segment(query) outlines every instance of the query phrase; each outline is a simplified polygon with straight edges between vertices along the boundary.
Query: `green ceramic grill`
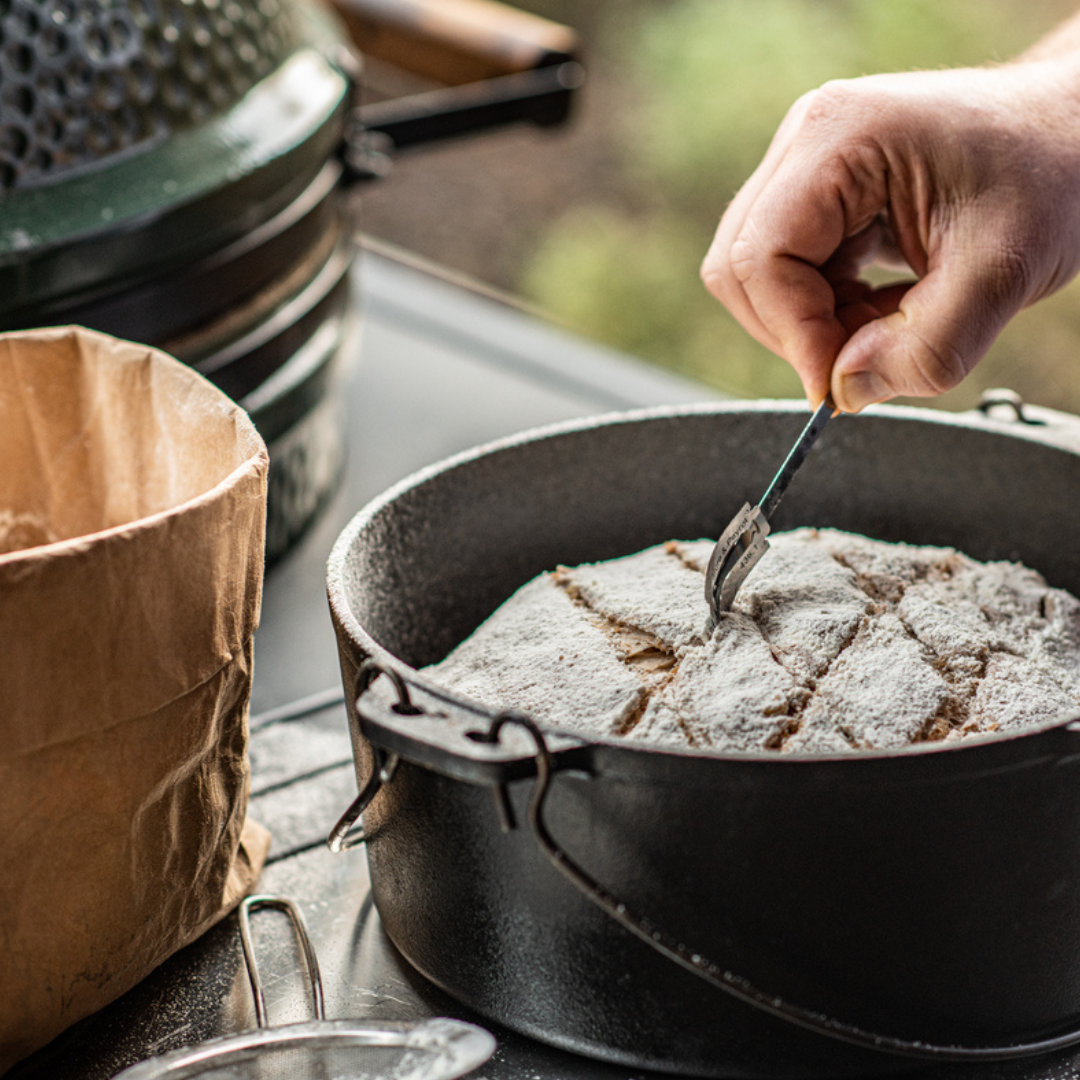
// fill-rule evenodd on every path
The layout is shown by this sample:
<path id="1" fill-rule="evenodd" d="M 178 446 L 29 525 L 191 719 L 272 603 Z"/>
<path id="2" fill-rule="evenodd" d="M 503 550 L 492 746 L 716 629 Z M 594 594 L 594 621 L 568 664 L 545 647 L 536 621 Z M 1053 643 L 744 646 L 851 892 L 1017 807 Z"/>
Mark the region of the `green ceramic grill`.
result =
<path id="1" fill-rule="evenodd" d="M 332 388 L 348 352 L 355 201 L 344 196 L 352 181 L 372 178 L 370 146 L 377 140 L 381 151 L 519 119 L 560 123 L 577 77 L 565 30 L 483 0 L 350 0 L 342 13 L 314 0 L 0 0 L 0 330 L 75 323 L 163 348 L 202 372 L 250 411 L 271 452 L 268 558 L 278 558 L 315 517 L 341 473 L 342 429 Z M 406 66 L 414 56 L 420 69 L 439 58 L 444 82 L 455 58 L 467 84 L 377 106 L 371 117 L 357 107 L 361 62 L 357 43 Z"/>

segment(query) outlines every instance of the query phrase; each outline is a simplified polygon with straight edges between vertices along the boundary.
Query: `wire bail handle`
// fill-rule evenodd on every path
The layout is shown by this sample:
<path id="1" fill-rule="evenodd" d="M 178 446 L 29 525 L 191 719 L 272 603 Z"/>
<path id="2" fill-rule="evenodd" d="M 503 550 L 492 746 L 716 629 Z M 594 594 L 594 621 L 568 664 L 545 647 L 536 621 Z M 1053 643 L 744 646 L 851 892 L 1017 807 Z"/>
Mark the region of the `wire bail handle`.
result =
<path id="1" fill-rule="evenodd" d="M 268 1027 L 266 1005 L 252 938 L 250 919 L 251 913 L 257 910 L 269 908 L 284 912 L 290 919 L 305 964 L 315 1018 L 320 1021 L 325 1020 L 325 1003 L 321 976 L 316 955 L 300 911 L 292 902 L 283 898 L 266 895 L 253 895 L 244 899 L 239 908 L 239 923 L 241 942 L 255 1009 L 257 1028 Z"/>
<path id="2" fill-rule="evenodd" d="M 326 842 L 331 852 L 339 853 L 352 849 L 366 842 L 362 826 L 353 832 L 353 827 L 384 784 L 392 779 L 399 762 L 398 755 L 388 753 L 378 746 L 372 746 L 373 765 L 371 774 L 360 792 L 328 834 Z M 356 704 L 380 675 L 387 675 L 399 697 L 393 710 L 406 715 L 418 715 L 421 711 L 413 705 L 405 682 L 399 673 L 368 658 L 359 668 L 354 689 L 353 700 Z"/>
<path id="3" fill-rule="evenodd" d="M 551 835 L 544 818 L 544 809 L 556 766 L 541 729 L 530 717 L 509 710 L 494 717 L 484 738 L 496 743 L 504 727 L 512 723 L 529 733 L 535 747 L 536 778 L 529 797 L 527 817 L 537 843 L 549 860 L 582 894 L 608 916 L 654 950 L 716 988 L 749 1005 L 806 1030 L 856 1046 L 915 1059 L 964 1062 L 1004 1061 L 1034 1056 L 1069 1047 L 1080 1042 L 1080 1029 L 1018 1044 L 981 1046 L 940 1045 L 870 1032 L 763 991 L 744 978 L 697 953 L 645 917 L 634 912 L 580 867 Z"/>

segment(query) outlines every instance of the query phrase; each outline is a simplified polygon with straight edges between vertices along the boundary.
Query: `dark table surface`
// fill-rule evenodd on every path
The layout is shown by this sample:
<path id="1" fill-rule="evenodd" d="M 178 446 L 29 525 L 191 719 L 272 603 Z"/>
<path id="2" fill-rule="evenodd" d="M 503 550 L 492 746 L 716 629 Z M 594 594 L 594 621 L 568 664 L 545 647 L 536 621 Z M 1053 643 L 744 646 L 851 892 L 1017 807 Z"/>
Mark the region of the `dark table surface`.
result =
<path id="1" fill-rule="evenodd" d="M 395 257 L 370 251 L 362 253 L 354 285 L 359 316 L 347 360 L 347 466 L 341 488 L 317 523 L 266 579 L 252 696 L 252 815 L 271 830 L 274 840 L 258 891 L 292 898 L 304 914 L 320 957 L 328 1016 L 402 1020 L 465 1012 L 409 970 L 383 934 L 370 902 L 366 860 L 362 849 L 334 856 L 324 847 L 326 833 L 357 793 L 325 587 L 325 561 L 340 530 L 364 504 L 399 479 L 458 451 L 514 432 L 552 422 L 641 406 L 708 400 L 713 394 L 696 383 L 583 341 L 507 304 Z M 234 915 L 179 953 L 121 999 L 73 1028 L 8 1074 L 13 1078 L 105 1080 L 135 1062 L 172 1049 L 255 1026 Z M 520 1036 L 500 1031 L 497 1057 L 475 1075 L 497 1080 L 553 1076 L 624 1079 L 633 1074 L 544 1048 Z M 307 1018 L 307 1004 L 285 926 L 264 915 L 257 926 L 272 1024 L 292 1023 Z"/>
<path id="2" fill-rule="evenodd" d="M 273 832 L 273 845 L 258 891 L 291 897 L 303 911 L 321 960 L 329 1017 L 406 1021 L 441 1015 L 473 1020 L 491 1029 L 499 1041 L 495 1057 L 472 1075 L 487 1080 L 647 1080 L 641 1071 L 587 1060 L 540 1044 L 475 1018 L 407 967 L 386 937 L 372 904 L 363 849 L 332 856 L 322 841 L 357 791 L 324 586 L 325 560 L 340 529 L 365 503 L 404 476 L 460 450 L 536 425 L 633 407 L 701 401 L 713 396 L 705 388 L 635 360 L 591 345 L 503 304 L 382 254 L 367 252 L 356 280 L 360 324 L 345 394 L 348 422 L 348 465 L 342 488 L 317 524 L 290 555 L 268 574 L 257 640 L 252 707 L 252 815 Z M 231 915 L 116 1002 L 73 1028 L 8 1074 L 14 1080 L 106 1080 L 130 1064 L 179 1047 L 253 1027 L 254 1016 L 242 963 L 236 917 Z M 309 1016 L 287 927 L 267 915 L 256 935 L 272 1024 L 294 1023 Z M 967 1070 L 934 1070 L 925 1076 L 995 1080 L 1071 1080 L 1080 1076 L 1075 1053 L 1046 1059 Z"/>

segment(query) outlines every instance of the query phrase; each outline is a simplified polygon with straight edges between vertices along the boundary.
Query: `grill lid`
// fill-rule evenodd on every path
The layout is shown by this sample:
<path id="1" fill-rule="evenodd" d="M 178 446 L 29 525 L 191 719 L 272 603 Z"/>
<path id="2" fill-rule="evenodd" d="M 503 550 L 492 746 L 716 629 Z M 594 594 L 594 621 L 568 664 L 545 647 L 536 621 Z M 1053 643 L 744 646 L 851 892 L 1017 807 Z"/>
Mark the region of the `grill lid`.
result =
<path id="1" fill-rule="evenodd" d="M 337 29 L 314 5 L 290 0 L 9 0 L 0 13 L 0 326 L 48 322 L 58 307 L 87 302 L 205 257 L 270 220 L 304 191 L 337 147 L 351 92 L 351 64 Z"/>
<path id="2" fill-rule="evenodd" d="M 91 168 L 116 155 L 146 147 L 228 111 L 249 89 L 276 69 L 300 42 L 296 22 L 279 0 L 231 0 L 226 5 L 204 0 L 12 0 L 0 10 L 0 99 L 3 105 L 0 144 L 0 188 L 7 190 L 37 187 L 77 170 Z"/>

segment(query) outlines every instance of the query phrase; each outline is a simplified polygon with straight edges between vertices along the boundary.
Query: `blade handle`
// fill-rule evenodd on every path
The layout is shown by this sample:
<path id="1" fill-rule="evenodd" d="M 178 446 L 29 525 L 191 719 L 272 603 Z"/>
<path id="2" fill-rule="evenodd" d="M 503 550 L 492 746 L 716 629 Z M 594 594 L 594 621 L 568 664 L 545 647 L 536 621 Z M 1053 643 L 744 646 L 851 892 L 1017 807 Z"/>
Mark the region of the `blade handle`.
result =
<path id="1" fill-rule="evenodd" d="M 806 458 L 817 439 L 836 410 L 830 394 L 828 395 L 813 414 L 759 503 L 760 508 L 766 519 L 770 519 L 791 482 Z"/>

